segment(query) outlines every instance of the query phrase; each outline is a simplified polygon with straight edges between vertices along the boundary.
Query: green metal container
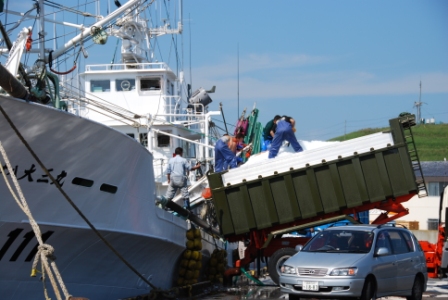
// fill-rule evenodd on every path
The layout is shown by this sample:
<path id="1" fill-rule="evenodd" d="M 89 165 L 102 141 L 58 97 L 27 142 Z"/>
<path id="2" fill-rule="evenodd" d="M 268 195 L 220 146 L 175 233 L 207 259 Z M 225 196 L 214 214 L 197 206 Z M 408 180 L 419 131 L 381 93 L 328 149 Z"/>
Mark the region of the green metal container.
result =
<path id="1" fill-rule="evenodd" d="M 209 174 L 209 181 L 218 220 L 222 233 L 225 237 L 247 233 L 253 230 L 266 229 L 281 224 L 287 224 L 296 221 L 319 216 L 349 208 L 355 208 L 364 204 L 382 201 L 392 197 L 396 197 L 418 193 L 419 188 L 416 182 L 413 166 L 420 163 L 412 160 L 409 154 L 408 146 L 409 142 L 404 130 L 416 124 L 410 119 L 397 118 L 390 120 L 390 124 L 394 145 L 364 153 L 298 169 L 254 180 L 228 186 L 223 186 L 222 173 Z"/>

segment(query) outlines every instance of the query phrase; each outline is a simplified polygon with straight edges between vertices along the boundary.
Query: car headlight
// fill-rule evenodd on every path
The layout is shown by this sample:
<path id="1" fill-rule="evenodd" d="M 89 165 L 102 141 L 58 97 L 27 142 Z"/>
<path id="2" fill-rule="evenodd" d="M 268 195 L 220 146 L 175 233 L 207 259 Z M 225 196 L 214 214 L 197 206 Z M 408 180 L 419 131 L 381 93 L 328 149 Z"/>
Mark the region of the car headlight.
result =
<path id="1" fill-rule="evenodd" d="M 341 268 L 333 269 L 329 275 L 332 276 L 354 276 L 357 272 L 357 268 L 353 267 L 351 268 Z"/>
<path id="2" fill-rule="evenodd" d="M 281 268 L 281 273 L 284 274 L 297 274 L 296 268 L 292 267 L 293 266 L 283 265 Z"/>

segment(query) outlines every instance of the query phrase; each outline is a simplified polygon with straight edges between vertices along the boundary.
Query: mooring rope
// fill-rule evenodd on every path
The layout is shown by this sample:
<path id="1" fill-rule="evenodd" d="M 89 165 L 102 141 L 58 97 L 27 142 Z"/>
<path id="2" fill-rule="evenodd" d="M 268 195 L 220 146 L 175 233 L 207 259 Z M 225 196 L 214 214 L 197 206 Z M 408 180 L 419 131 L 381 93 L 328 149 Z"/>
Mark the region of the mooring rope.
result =
<path id="1" fill-rule="evenodd" d="M 39 259 L 42 264 L 42 270 L 45 270 L 48 275 L 57 299 L 62 300 L 60 293 L 59 288 L 54 278 L 53 274 L 55 275 L 62 291 L 64 293 L 65 299 L 69 299 L 71 296 L 67 290 L 57 267 L 54 261 L 54 248 L 51 246 L 43 242 L 41 232 L 39 227 L 32 215 L 14 172 L 14 171 L 10 163 L 5 150 L 1 142 L 0 143 L 0 151 L 5 162 L 11 177 L 14 184 L 15 192 L 4 172 L 2 174 L 6 184 L 11 194 L 21 209 L 27 216 L 36 238 L 39 244 L 38 251 L 35 256 L 32 268 L 32 276 L 35 272 Z M 0 160 L 0 165 L 3 165 L 1 161 Z M 49 266 L 48 260 L 50 260 L 50 264 Z"/>
<path id="2" fill-rule="evenodd" d="M 8 123 L 14 131 L 18 137 L 42 169 L 54 184 L 64 197 L 80 216 L 88 225 L 93 231 L 104 243 L 123 263 L 149 286 L 153 289 L 160 290 L 140 273 L 109 243 L 93 225 L 81 211 L 66 193 L 60 185 L 31 148 L 12 121 L 6 112 L 0 104 L 0 111 L 4 116 Z"/>

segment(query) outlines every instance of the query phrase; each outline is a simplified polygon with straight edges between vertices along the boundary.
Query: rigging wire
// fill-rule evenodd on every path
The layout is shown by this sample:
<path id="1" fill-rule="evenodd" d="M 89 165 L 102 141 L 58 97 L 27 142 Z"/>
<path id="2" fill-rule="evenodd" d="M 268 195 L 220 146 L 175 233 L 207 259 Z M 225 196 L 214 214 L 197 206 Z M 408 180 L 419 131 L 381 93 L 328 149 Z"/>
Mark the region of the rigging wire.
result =
<path id="1" fill-rule="evenodd" d="M 72 7 L 68 7 L 61 4 L 59 4 L 49 0 L 44 0 L 45 3 L 44 4 L 50 7 L 55 8 L 60 8 L 60 11 L 64 10 L 76 14 L 81 15 L 85 17 L 91 17 L 98 18 L 101 16 L 91 14 L 86 11 L 77 10 Z M 95 2 L 97 1 L 86 2 L 84 5 L 90 4 Z M 79 7 L 80 5 L 76 6 L 73 7 Z"/>
<path id="2" fill-rule="evenodd" d="M 145 125 L 140 124 L 137 122 L 135 117 L 141 117 L 136 114 L 132 112 L 105 100 L 93 94 L 87 93 L 92 97 L 96 98 L 97 100 L 90 98 L 82 98 L 80 94 L 81 90 L 78 95 L 78 93 L 65 94 L 66 97 L 72 97 L 79 100 L 80 103 L 84 103 L 89 105 L 89 109 L 101 114 L 109 117 L 113 116 L 118 117 L 113 119 L 128 125 L 132 125 L 138 127 L 145 127 Z M 163 116 L 159 118 L 155 117 L 151 119 L 153 124 L 155 121 L 162 122 L 168 125 L 181 128 L 194 134 L 198 134 L 204 137 L 208 137 L 212 139 L 216 140 L 219 135 L 213 136 L 209 134 L 206 134 L 184 127 L 184 124 L 179 124 L 168 121 L 167 122 Z M 78 90 L 75 86 L 68 84 L 71 90 Z M 131 124 L 127 123 L 123 120 L 126 120 L 133 123 Z"/>
<path id="3" fill-rule="evenodd" d="M 149 0 L 143 0 L 139 6 L 130 9 L 122 14 L 122 18 L 125 18 L 134 12 L 135 8 L 138 11 L 142 11 L 149 7 L 155 0 L 147 1 Z M 80 11 L 71 8 L 60 5 L 50 5 L 51 7 L 56 8 L 60 8 L 60 10 L 53 11 L 44 15 L 46 16 L 53 15 L 59 12 L 66 12 L 75 13 Z M 70 35 L 73 35 L 77 30 L 66 33 L 64 28 L 64 35 L 54 37 L 43 40 L 47 42 L 55 40 L 55 39 L 64 38 Z M 103 28 L 111 28 L 117 25 L 118 20 L 113 20 L 103 26 Z M 84 37 L 83 44 L 91 41 L 93 37 L 91 35 Z M 85 7 L 89 4 L 93 3 L 95 1 L 87 1 L 83 4 Z M 77 14 L 77 16 L 82 15 L 84 18 L 89 17 L 84 14 Z M 78 5 L 72 7 L 79 7 L 83 6 L 78 1 Z M 67 49 L 64 54 L 68 54 L 71 49 Z M 39 43 L 39 41 L 34 41 L 33 44 Z M 98 17 L 99 16 L 91 15 L 94 17 Z M 33 7 L 30 12 L 35 9 Z M 49 1 L 50 4 L 54 2 Z M 14 30 L 13 28 L 8 31 Z M 160 47 L 157 45 L 159 49 L 160 52 Z M 36 20 L 34 17 L 34 23 Z M 77 45 L 73 45 L 74 48 Z M 77 20 L 78 24 L 80 22 Z M 17 26 L 20 24 L 18 22 Z M 163 59 L 162 55 L 160 55 L 162 58 Z M 146 5 L 142 4 L 146 3 Z M 6 24 L 6 26 L 10 24 Z M 49 4 L 44 4 L 47 5 Z M 64 58 L 67 59 L 69 58 Z"/>
<path id="4" fill-rule="evenodd" d="M 12 121 L 4 110 L 2 106 L 0 106 L 0 110 L 11 127 L 32 156 L 46 174 L 51 181 L 69 203 L 94 232 L 108 247 L 123 263 L 153 289 L 158 289 L 154 285 L 141 274 L 114 248 L 94 226 L 82 212 L 66 193 L 62 188 L 57 180 L 53 176 L 46 167 L 28 143 L 24 138 L 18 129 Z"/>
<path id="5" fill-rule="evenodd" d="M 11 23 L 7 23 L 6 17 L 5 18 L 5 26 L 8 26 L 12 24 L 16 23 L 16 25 L 9 29 L 7 32 L 9 34 L 21 24 L 22 22 L 27 16 L 29 14 L 37 7 L 33 6 L 33 8 L 32 8 L 23 14 L 22 18 L 17 21 Z M 9 14 L 5 13 L 6 16 L 8 15 Z"/>
<path id="6" fill-rule="evenodd" d="M 30 54 L 29 52 L 25 52 L 24 66 L 25 65 L 29 64 L 28 63 L 29 57 L 30 59 Z M 38 19 L 34 19 L 33 25 L 31 27 L 31 33 L 34 30 L 37 20 Z M 39 7 L 37 7 L 37 11 L 39 14 Z"/>
<path id="7" fill-rule="evenodd" d="M 212 120 L 215 122 L 219 122 L 226 125 L 230 126 L 234 128 L 236 127 L 236 125 L 228 123 L 229 122 L 224 122 L 224 121 L 219 119 L 215 117 L 212 117 Z"/>
<path id="8" fill-rule="evenodd" d="M 146 283 L 154 289 L 156 288 L 140 274 L 118 253 L 112 247 L 93 226 L 65 193 L 58 184 L 23 138 L 15 127 L 11 122 L 10 124 L 14 129 L 19 137 L 31 153 L 36 160 L 44 170 L 52 181 L 78 213 L 86 222 L 100 237 L 119 258 L 132 270 Z M 135 122 L 133 119 L 126 115 L 126 113 L 132 113 L 121 108 L 121 114 L 115 110 L 117 107 L 112 108 L 92 99 L 87 99 L 84 103 L 95 105 L 109 113 L 117 114 L 117 116 L 124 117 Z M 72 57 L 76 56 L 75 61 L 83 58 L 79 58 L 80 51 L 76 51 L 76 44 L 73 48 L 74 54 L 67 54 L 71 50 L 66 50 L 67 56 Z M 44 40 L 47 41 L 54 41 L 56 44 L 60 39 L 64 39 L 69 34 L 65 34 L 65 28 L 64 31 L 64 35 Z M 177 50 L 177 42 L 172 36 L 172 41 L 176 51 L 177 64 L 179 67 L 179 54 Z M 56 65 L 59 65 L 67 62 L 69 58 L 61 59 L 58 56 Z M 46 0 L 47 5 L 55 9 L 62 7 L 58 5 L 52 5 L 53 2 Z M 164 122 L 172 125 L 181 127 L 185 129 L 183 125 L 177 124 L 170 122 Z M 68 9 L 64 9 L 64 12 L 76 13 L 75 11 Z M 111 27 L 117 24 L 115 20 L 115 22 L 108 24 L 107 27 Z M 80 14 L 85 18 L 90 17 L 84 14 Z M 92 38 L 90 37 L 85 40 L 88 41 Z M 55 10 L 53 12 L 49 14 L 55 14 Z M 33 23 L 36 24 L 36 18 Z M 155 118 L 159 121 L 162 120 Z M 92 45 L 88 46 L 89 47 L 94 46 Z M 73 85 L 72 88 L 76 88 Z M 215 128 L 211 129 L 215 131 Z M 190 130 L 192 132 L 196 131 Z M 200 133 L 204 136 L 206 135 Z"/>

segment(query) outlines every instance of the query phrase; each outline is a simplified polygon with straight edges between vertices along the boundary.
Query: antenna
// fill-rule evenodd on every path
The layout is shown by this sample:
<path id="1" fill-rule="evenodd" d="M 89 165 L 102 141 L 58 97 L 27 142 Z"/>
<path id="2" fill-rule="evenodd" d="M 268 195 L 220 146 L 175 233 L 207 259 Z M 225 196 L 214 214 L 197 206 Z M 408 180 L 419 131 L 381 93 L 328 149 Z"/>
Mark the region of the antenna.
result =
<path id="1" fill-rule="evenodd" d="M 239 42 L 237 45 L 237 99 L 238 103 L 237 114 L 238 119 L 239 117 Z"/>
<path id="2" fill-rule="evenodd" d="M 191 59 L 192 59 L 191 52 L 192 52 L 191 49 L 191 18 L 189 13 L 189 63 L 190 67 L 189 65 L 190 77 L 190 84 L 192 87 L 192 76 Z"/>
<path id="3" fill-rule="evenodd" d="M 414 107 L 418 108 L 417 109 L 417 124 L 421 124 L 421 108 L 422 104 L 427 104 L 423 102 L 421 102 L 421 94 L 422 84 L 420 80 L 420 91 L 419 100 L 418 102 L 414 102 Z"/>

